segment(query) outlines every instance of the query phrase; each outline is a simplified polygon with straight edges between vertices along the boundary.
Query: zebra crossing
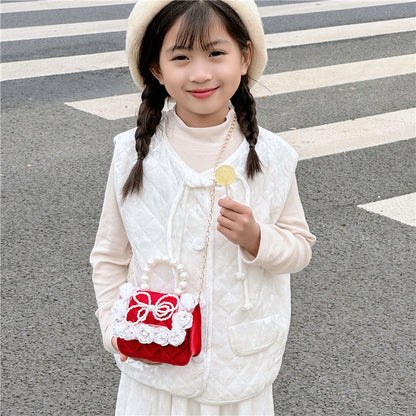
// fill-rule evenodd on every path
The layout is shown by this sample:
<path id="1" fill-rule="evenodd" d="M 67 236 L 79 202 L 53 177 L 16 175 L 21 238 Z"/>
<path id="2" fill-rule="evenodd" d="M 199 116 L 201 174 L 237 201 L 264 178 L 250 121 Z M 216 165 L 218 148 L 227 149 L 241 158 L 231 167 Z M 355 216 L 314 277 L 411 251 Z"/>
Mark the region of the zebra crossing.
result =
<path id="1" fill-rule="evenodd" d="M 335 228 L 334 237 L 329 230 L 326 241 L 318 236 L 321 251 L 325 253 L 323 270 L 308 269 L 317 275 L 305 296 L 306 304 L 334 326 L 344 317 L 333 316 L 334 300 L 329 296 L 315 309 L 313 296 L 317 296 L 315 290 L 328 289 L 326 279 L 331 277 L 333 263 L 342 258 L 360 277 L 366 264 L 385 257 L 395 262 L 400 251 L 377 253 L 380 241 L 376 240 L 367 257 L 358 264 L 338 247 L 347 247 L 358 259 L 360 243 L 376 238 L 363 232 L 354 240 L 340 243 L 348 226 L 355 227 L 356 217 L 366 215 L 387 235 L 396 226 L 393 238 L 398 240 L 414 231 L 416 226 L 416 192 L 406 183 L 415 183 L 409 177 L 408 156 L 401 180 L 406 184 L 397 188 L 397 181 L 388 182 L 389 169 L 397 179 L 401 161 L 399 156 L 414 149 L 416 133 L 416 107 L 414 97 L 414 77 L 416 70 L 416 48 L 409 43 L 416 35 L 416 2 L 405 0 L 259 0 L 259 9 L 265 25 L 269 62 L 265 72 L 253 90 L 258 104 L 260 124 L 278 133 L 296 149 L 301 160 L 300 169 L 308 168 L 310 189 L 303 188 L 312 202 L 305 198 L 306 213 L 311 212 L 321 227 Z M 7 95 L 2 104 L 8 135 L 1 137 L 6 151 L 8 141 L 13 141 L 25 192 L 37 201 L 43 196 L 24 184 L 33 180 L 36 169 L 42 170 L 41 156 L 36 156 L 37 145 L 46 162 L 71 160 L 70 167 L 51 169 L 52 182 L 44 187 L 59 187 L 59 192 L 48 194 L 52 205 L 70 204 L 100 191 L 94 202 L 74 203 L 73 215 L 81 218 L 82 227 L 77 230 L 84 245 L 89 248 L 92 243 L 81 232 L 92 219 L 83 220 L 86 211 L 91 213 L 90 205 L 97 204 L 92 217 L 96 222 L 103 190 L 74 191 L 66 201 L 63 195 L 74 177 L 80 179 L 87 169 L 85 165 L 107 154 L 112 136 L 104 137 L 101 133 L 112 126 L 117 132 L 133 127 L 141 96 L 129 80 L 126 55 L 123 46 L 128 13 L 134 4 L 134 0 L 66 0 L 6 1 L 0 3 L 2 25 L 0 36 L 2 55 L 0 66 L 1 85 Z M 308 413 L 309 406 L 299 407 L 302 400 L 319 408 L 316 397 L 309 397 L 302 386 L 295 392 L 285 391 L 284 381 L 279 387 L 282 401 L 288 400 L 285 415 L 333 414 L 412 414 L 411 405 L 400 405 L 396 413 L 380 411 L 367 402 L 355 413 L 337 407 L 350 394 L 357 399 L 362 394 L 358 387 L 332 386 L 329 371 L 317 379 L 336 412 Z M 32 128 L 36 128 L 36 94 L 44 91 L 38 107 L 44 111 L 57 110 L 50 115 L 66 126 L 66 135 L 58 129 L 53 131 L 55 141 L 48 141 L 38 132 L 36 144 L 31 141 Z M 321 217 L 322 206 L 314 207 L 322 196 L 339 188 L 348 196 L 334 204 L 344 205 L 351 220 Z M 24 227 L 49 229 L 48 208 L 35 216 L 33 205 L 20 204 L 20 195 L 16 194 L 19 205 L 32 214 Z M 374 185 L 377 191 L 371 192 L 372 168 L 376 167 L 378 156 L 389 162 L 382 180 L 387 183 Z M 348 307 L 361 295 L 358 280 L 347 275 L 345 279 Z M 294 374 L 298 362 L 307 361 L 306 377 L 314 372 L 315 356 L 299 357 L 294 352 L 288 363 Z M 51 408 L 61 405 L 66 411 L 45 411 L 45 414 L 84 414 L 78 409 L 56 399 Z M 320 183 L 320 177 L 332 178 L 339 166 L 355 178 L 339 178 L 330 185 Z M 101 359 L 97 352 L 80 348 L 76 356 L 87 369 L 89 357 Z M 354 169 L 365 164 L 371 160 L 368 184 Z M 360 320 L 365 320 L 366 307 L 359 303 L 359 310 L 345 309 L 345 316 L 355 312 Z M 333 342 L 334 334 L 309 335 L 322 350 L 319 336 Z M 20 111 L 20 101 L 31 111 L 31 121 L 23 110 L 15 119 L 9 113 Z M 100 387 L 96 387 L 94 407 L 104 401 Z M 20 135 L 26 144 L 24 164 L 20 159 Z M 345 338 L 354 345 L 365 342 L 346 332 Z M 364 366 L 374 358 L 357 354 L 355 358 Z M 71 397 L 74 402 L 88 394 L 77 389 Z M 93 188 L 105 179 L 93 177 L 88 184 Z M 9 394 L 8 400 L 18 407 L 21 398 Z M 43 387 L 36 384 L 28 389 L 36 394 Z M 338 53 L 333 59 L 325 55 L 325 49 Z M 112 397 L 107 408 L 102 414 L 112 413 Z M 64 247 L 62 257 L 77 249 Z M 71 381 L 74 374 L 66 372 L 61 377 Z M 367 48 L 377 48 L 378 41 L 382 45 L 376 54 Z M 376 296 L 382 290 L 380 285 L 370 294 Z M 56 383 L 59 378 L 52 371 L 49 375 Z M 362 381 L 361 386 L 374 383 L 373 379 Z M 333 365 L 343 375 L 342 367 L 338 362 Z M 90 86 L 91 80 L 98 77 L 101 82 Z M 41 116 L 42 129 L 49 118 Z M 274 123 L 278 116 L 289 121 Z M 99 170 L 103 176 L 108 171 L 106 166 Z M 405 285 L 404 278 L 396 276 L 401 285 Z M 94 133 L 95 126 L 102 126 L 99 133 Z M 23 390 L 21 379 L 14 381 Z M 107 39 L 115 39 L 106 49 Z M 308 322 L 303 322 L 298 326 L 307 328 Z M 338 339 L 342 356 L 344 346 Z M 388 312 L 393 316 L 395 303 Z M 7 169 L 2 175 L 9 180 Z M 291 60 L 305 65 L 289 64 Z M 121 91 L 115 91 L 114 80 Z M 6 372 L 5 379 L 14 377 Z M 356 162 L 363 155 L 364 162 Z M 57 282 L 57 291 L 63 290 Z"/>

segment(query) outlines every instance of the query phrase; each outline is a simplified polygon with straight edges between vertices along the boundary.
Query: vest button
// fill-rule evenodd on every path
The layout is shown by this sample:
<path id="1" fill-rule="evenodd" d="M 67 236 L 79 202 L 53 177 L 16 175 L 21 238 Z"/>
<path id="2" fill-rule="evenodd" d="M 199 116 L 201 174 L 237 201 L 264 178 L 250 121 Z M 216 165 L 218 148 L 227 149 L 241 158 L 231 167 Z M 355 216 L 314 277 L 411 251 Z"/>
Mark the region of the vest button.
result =
<path id="1" fill-rule="evenodd" d="M 201 251 L 203 250 L 205 245 L 205 241 L 201 238 L 197 238 L 199 237 L 195 238 L 194 238 L 192 242 L 192 248 L 197 251 Z"/>

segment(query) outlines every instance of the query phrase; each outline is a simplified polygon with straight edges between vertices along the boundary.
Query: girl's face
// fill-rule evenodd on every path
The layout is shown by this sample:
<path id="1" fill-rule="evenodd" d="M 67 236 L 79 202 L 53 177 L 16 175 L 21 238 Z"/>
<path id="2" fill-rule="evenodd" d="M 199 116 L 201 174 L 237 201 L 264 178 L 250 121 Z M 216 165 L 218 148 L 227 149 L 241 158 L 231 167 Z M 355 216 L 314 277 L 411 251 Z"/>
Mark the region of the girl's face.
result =
<path id="1" fill-rule="evenodd" d="M 160 83 L 165 86 L 168 93 L 176 102 L 176 113 L 189 127 L 206 127 L 220 124 L 224 122 L 228 111 L 228 103 L 240 84 L 241 76 L 246 74 L 251 60 L 252 50 L 250 42 L 246 51 L 243 54 L 238 45 L 225 29 L 219 19 L 214 17 L 210 29 L 208 51 L 196 46 L 191 49 L 176 49 L 177 36 L 181 23 L 180 18 L 166 34 L 161 48 L 158 68 L 152 71 Z"/>

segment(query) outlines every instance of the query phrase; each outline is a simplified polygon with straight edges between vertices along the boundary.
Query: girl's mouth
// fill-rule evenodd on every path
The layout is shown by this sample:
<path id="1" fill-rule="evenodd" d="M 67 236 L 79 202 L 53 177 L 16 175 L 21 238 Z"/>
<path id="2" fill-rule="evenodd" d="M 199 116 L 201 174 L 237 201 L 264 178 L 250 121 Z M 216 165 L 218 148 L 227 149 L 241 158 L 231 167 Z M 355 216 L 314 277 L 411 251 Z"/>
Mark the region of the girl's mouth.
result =
<path id="1" fill-rule="evenodd" d="M 214 94 L 214 92 L 218 89 L 216 88 L 211 88 L 207 89 L 199 89 L 189 90 L 188 92 L 193 96 L 196 98 L 201 99 L 207 98 Z"/>

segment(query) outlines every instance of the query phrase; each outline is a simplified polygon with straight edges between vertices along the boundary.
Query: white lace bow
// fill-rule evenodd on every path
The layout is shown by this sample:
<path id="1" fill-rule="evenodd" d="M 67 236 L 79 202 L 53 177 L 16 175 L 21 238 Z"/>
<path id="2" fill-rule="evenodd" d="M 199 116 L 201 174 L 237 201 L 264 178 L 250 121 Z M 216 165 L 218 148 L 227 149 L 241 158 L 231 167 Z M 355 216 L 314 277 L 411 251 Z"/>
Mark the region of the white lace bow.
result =
<path id="1" fill-rule="evenodd" d="M 152 304 L 151 296 L 148 292 L 140 291 L 132 296 L 136 304 L 132 306 L 127 310 L 127 314 L 134 309 L 138 309 L 137 316 L 137 322 L 144 322 L 147 318 L 149 313 L 152 313 L 156 320 L 160 321 L 164 321 L 170 319 L 176 310 L 178 309 L 179 299 L 176 295 L 167 294 L 160 297 L 156 303 Z M 142 302 L 144 296 L 148 302 Z M 172 301 L 166 300 L 168 299 Z"/>

